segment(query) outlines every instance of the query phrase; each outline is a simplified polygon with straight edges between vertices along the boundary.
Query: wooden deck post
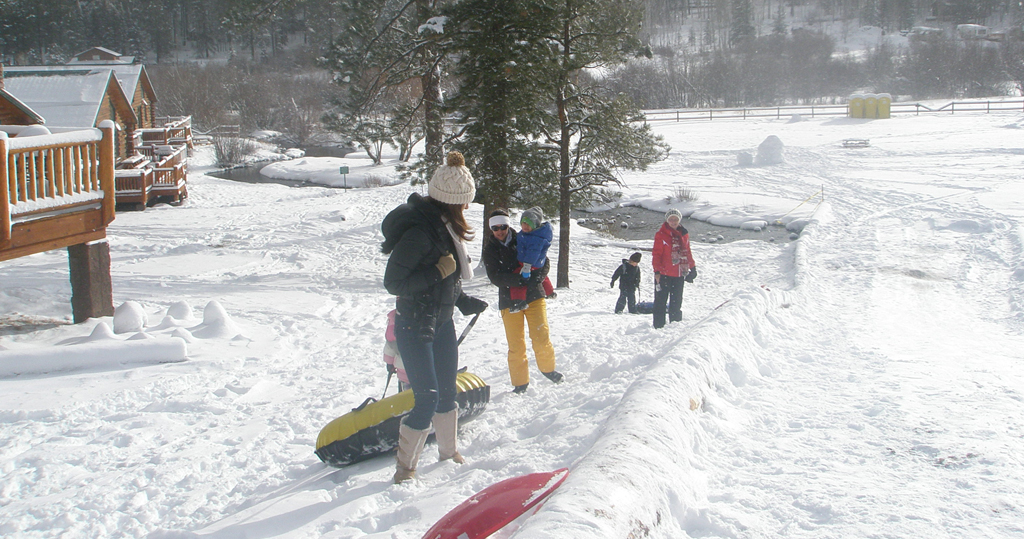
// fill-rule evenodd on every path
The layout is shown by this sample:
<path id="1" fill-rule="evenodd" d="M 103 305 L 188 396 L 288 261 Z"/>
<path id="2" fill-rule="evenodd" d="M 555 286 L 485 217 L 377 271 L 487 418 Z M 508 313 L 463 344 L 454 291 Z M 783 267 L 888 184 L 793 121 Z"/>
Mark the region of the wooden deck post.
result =
<path id="1" fill-rule="evenodd" d="M 115 195 L 114 164 L 116 159 L 114 141 L 116 125 L 110 120 L 103 120 L 99 126 L 104 136 L 99 144 L 99 171 L 100 187 L 104 192 L 103 210 L 104 214 L 104 224 L 109 224 L 115 217 Z"/>
<path id="2" fill-rule="evenodd" d="M 69 246 L 67 250 L 69 255 L 70 277 L 72 288 L 72 306 L 74 323 L 80 323 L 92 317 L 112 316 L 114 312 L 110 271 L 109 243 L 105 240 Z"/>
<path id="3" fill-rule="evenodd" d="M 0 195 L 0 248 L 7 247 L 11 239 L 10 189 L 10 185 L 8 177 L 9 170 L 8 165 L 8 152 L 7 143 L 8 137 L 6 132 L 0 130 L 0 177 L 4 180 L 0 186 L 3 192 Z"/>

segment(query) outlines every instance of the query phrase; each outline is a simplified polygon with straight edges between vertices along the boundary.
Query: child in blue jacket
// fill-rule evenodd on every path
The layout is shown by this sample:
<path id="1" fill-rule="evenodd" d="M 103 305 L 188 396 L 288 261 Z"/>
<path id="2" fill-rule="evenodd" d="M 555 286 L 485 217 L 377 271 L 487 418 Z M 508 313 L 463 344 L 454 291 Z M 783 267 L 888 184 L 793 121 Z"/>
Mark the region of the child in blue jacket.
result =
<path id="1" fill-rule="evenodd" d="M 521 219 L 521 231 L 517 236 L 517 259 L 522 264 L 520 273 L 524 279 L 529 279 L 533 268 L 542 268 L 547 260 L 547 253 L 553 238 L 553 233 L 550 223 L 545 221 L 543 211 L 538 207 L 533 207 L 523 212 Z M 513 304 L 510 308 L 510 312 L 517 312 L 526 308 L 526 286 L 510 287 L 510 293 Z M 550 298 L 556 296 L 550 281 L 545 275 L 543 283 L 545 295 Z"/>

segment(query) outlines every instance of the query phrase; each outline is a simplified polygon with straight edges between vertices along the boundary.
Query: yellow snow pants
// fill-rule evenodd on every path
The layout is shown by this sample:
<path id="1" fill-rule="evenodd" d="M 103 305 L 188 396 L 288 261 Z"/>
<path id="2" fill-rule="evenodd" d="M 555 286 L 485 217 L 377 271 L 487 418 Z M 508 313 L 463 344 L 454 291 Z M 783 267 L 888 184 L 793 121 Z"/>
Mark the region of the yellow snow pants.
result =
<path id="1" fill-rule="evenodd" d="M 530 380 L 524 326 L 527 326 L 538 368 L 542 373 L 555 371 L 555 352 L 550 340 L 545 298 L 540 298 L 530 303 L 525 310 L 513 313 L 506 309 L 501 311 L 508 347 L 508 354 L 507 358 L 512 386 L 517 386 L 529 383 Z"/>

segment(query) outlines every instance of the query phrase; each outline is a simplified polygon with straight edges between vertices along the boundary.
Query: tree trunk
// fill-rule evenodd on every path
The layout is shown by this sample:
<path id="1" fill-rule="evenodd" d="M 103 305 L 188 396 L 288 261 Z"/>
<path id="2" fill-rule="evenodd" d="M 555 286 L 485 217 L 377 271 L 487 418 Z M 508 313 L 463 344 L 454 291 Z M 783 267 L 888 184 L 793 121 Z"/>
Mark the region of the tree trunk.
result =
<path id="1" fill-rule="evenodd" d="M 556 288 L 569 288 L 569 255 L 571 194 L 570 171 L 570 156 L 569 149 L 571 138 L 566 110 L 564 91 L 560 90 L 556 98 L 556 103 L 561 129 L 559 144 L 560 169 L 559 196 L 559 243 Z"/>
<path id="2" fill-rule="evenodd" d="M 442 102 L 441 93 L 441 76 L 440 67 L 436 61 L 436 52 L 429 46 L 425 49 L 422 61 L 426 70 L 421 78 L 421 85 L 423 93 L 424 105 L 425 158 L 429 166 L 435 167 L 444 164 L 443 142 L 444 132 L 444 122 L 441 113 Z M 429 0 L 416 0 L 418 20 L 425 22 L 434 15 L 433 2 Z"/>
<path id="3" fill-rule="evenodd" d="M 439 68 L 435 66 L 422 76 L 422 86 L 424 94 L 425 159 L 432 166 L 440 166 L 443 162 L 443 142 L 444 124 L 441 112 L 441 81 Z"/>

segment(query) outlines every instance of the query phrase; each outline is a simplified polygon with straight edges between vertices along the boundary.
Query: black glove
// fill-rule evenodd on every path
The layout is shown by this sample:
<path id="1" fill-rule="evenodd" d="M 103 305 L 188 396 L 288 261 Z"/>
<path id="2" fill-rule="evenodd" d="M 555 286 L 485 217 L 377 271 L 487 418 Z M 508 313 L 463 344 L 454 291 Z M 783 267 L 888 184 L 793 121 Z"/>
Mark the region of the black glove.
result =
<path id="1" fill-rule="evenodd" d="M 610 285 L 610 288 L 614 288 L 615 284 L 613 281 Z"/>
<path id="2" fill-rule="evenodd" d="M 684 278 L 685 282 L 691 283 L 693 282 L 697 275 L 697 271 L 695 267 L 691 268 L 687 274 Z"/>
<path id="3" fill-rule="evenodd" d="M 388 363 L 386 364 L 387 372 L 390 374 L 395 374 L 397 373 L 397 369 L 394 364 Z"/>
<path id="4" fill-rule="evenodd" d="M 460 311 L 464 315 L 473 315 L 481 313 L 488 308 L 488 303 L 480 299 L 466 295 L 457 305 Z"/>

